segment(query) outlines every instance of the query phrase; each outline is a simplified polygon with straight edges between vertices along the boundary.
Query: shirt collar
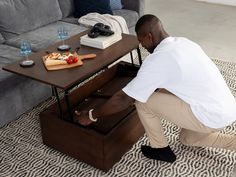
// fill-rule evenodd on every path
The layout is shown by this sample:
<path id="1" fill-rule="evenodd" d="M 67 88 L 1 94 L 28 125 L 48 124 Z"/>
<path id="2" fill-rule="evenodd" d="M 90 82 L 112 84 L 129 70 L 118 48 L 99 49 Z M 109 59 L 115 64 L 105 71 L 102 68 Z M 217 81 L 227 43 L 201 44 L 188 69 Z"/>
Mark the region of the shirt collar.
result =
<path id="1" fill-rule="evenodd" d="M 170 37 L 167 37 L 160 42 L 156 47 L 154 50 L 154 52 L 158 51 L 159 50 L 165 45 L 170 42 L 174 41 L 174 37 L 168 36 Z"/>

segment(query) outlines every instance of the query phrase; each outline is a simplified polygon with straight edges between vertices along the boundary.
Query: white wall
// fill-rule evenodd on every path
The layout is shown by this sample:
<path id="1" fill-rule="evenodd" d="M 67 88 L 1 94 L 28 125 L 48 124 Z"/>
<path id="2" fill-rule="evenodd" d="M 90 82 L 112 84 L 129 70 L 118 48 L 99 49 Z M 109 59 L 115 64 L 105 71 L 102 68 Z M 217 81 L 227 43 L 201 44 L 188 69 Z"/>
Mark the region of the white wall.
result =
<path id="1" fill-rule="evenodd" d="M 197 0 L 200 1 L 212 3 L 214 3 L 228 5 L 236 6 L 236 0 Z"/>

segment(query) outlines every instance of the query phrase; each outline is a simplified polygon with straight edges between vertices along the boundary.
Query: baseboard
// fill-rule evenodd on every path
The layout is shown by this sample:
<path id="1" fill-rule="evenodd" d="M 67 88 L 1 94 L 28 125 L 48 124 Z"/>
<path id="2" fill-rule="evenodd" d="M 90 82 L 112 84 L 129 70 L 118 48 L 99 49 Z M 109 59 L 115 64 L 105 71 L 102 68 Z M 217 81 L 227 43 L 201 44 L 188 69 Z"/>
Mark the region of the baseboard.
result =
<path id="1" fill-rule="evenodd" d="M 236 0 L 196 0 L 198 1 L 211 3 L 218 4 L 228 5 L 232 6 L 236 6 Z"/>

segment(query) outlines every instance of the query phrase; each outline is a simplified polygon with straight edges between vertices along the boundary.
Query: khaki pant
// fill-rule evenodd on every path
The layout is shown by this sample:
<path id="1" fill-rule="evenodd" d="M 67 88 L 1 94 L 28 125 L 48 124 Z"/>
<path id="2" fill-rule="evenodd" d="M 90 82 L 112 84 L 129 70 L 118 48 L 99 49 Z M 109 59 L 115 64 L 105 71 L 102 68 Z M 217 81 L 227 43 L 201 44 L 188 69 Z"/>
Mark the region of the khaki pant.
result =
<path id="1" fill-rule="evenodd" d="M 150 97 L 146 103 L 142 103 L 137 101 L 135 103 L 139 117 L 144 127 L 150 143 L 153 148 L 160 148 L 168 146 L 168 143 L 164 135 L 162 126 L 161 121 L 158 115 L 164 115 L 165 119 L 173 123 L 182 128 L 179 136 L 181 142 L 186 145 L 206 147 L 212 147 L 223 148 L 227 149 L 236 150 L 236 135 L 228 135 L 220 133 L 218 129 L 209 128 L 201 123 L 194 115 L 191 110 L 190 105 L 186 103 L 182 100 L 174 95 L 170 93 L 159 91 L 161 92 L 154 92 Z"/>

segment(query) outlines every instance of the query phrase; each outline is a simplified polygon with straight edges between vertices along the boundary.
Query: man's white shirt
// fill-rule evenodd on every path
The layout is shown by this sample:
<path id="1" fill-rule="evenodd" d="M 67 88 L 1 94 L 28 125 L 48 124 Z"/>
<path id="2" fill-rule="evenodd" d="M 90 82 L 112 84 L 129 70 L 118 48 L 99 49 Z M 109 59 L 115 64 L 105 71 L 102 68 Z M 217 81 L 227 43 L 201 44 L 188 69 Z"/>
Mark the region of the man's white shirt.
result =
<path id="1" fill-rule="evenodd" d="M 155 48 L 154 52 L 145 59 L 136 77 L 122 89 L 129 96 L 141 102 L 146 102 L 153 92 L 158 88 L 163 88 L 169 91 L 189 104 L 196 118 L 205 125 L 212 128 L 221 128 L 229 125 L 236 120 L 236 101 L 229 89 L 220 72 L 216 66 L 208 56 L 204 52 L 199 45 L 185 38 L 179 37 L 167 37 Z"/>

